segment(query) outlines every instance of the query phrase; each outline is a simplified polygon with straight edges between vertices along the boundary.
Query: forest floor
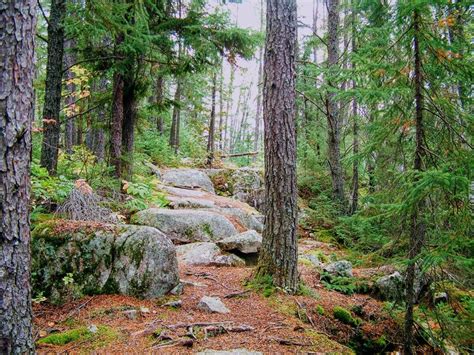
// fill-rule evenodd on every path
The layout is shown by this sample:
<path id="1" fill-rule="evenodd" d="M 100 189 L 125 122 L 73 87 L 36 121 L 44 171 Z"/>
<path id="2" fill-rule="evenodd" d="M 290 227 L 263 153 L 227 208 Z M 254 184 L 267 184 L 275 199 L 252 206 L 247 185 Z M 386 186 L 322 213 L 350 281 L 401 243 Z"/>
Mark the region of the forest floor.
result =
<path id="1" fill-rule="evenodd" d="M 292 296 L 279 291 L 268 294 L 245 285 L 252 275 L 253 268 L 180 266 L 180 277 L 185 285 L 183 293 L 178 296 L 167 296 L 154 300 L 142 300 L 122 295 L 104 295 L 90 296 L 59 306 L 53 306 L 45 303 L 35 304 L 33 308 L 37 338 L 53 331 L 62 332 L 70 330 L 93 329 L 94 333 L 87 331 L 65 345 L 38 344 L 38 354 L 61 353 L 192 353 L 208 350 L 227 350 L 244 349 L 269 353 L 320 353 L 324 352 L 353 353 L 354 345 L 359 348 L 357 352 L 364 352 L 363 347 L 374 343 L 374 339 L 391 351 L 399 340 L 399 326 L 388 313 L 383 303 L 366 294 L 355 294 L 349 295 L 326 289 L 321 282 L 319 273 L 305 263 L 300 263 L 299 268 L 306 290 L 302 295 Z M 219 296 L 231 313 L 226 314 L 206 313 L 196 307 L 202 296 Z M 334 245 L 319 242 L 307 237 L 301 237 L 299 244 L 300 250 L 318 250 L 326 254 L 335 253 L 344 256 L 344 250 L 337 249 Z M 340 306 L 356 314 L 360 322 L 356 325 L 346 324 L 335 318 L 333 312 L 334 306 Z M 377 271 L 370 269 L 354 269 L 354 276 L 366 275 Z M 163 305 L 167 302 L 181 300 L 182 305 L 177 308 Z M 385 345 L 386 338 L 390 339 L 390 345 Z"/>

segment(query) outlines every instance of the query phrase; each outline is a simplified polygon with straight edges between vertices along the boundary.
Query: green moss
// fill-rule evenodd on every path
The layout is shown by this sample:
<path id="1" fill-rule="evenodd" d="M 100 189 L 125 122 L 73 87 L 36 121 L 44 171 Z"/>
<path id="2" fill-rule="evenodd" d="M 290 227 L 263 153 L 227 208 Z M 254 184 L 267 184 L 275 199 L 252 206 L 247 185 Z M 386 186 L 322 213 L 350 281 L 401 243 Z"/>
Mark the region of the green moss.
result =
<path id="1" fill-rule="evenodd" d="M 300 295 L 313 298 L 314 299 L 319 299 L 320 297 L 318 293 L 313 289 L 302 282 L 300 282 L 298 286 L 297 294 Z"/>
<path id="2" fill-rule="evenodd" d="M 202 229 L 204 232 L 205 233 L 212 239 L 214 236 L 211 226 L 207 223 L 205 223 L 204 225 L 203 223 Z"/>
<path id="3" fill-rule="evenodd" d="M 325 314 L 325 310 L 324 309 L 321 305 L 317 305 L 316 307 L 316 311 L 319 315 L 323 316 Z"/>
<path id="4" fill-rule="evenodd" d="M 265 297 L 269 297 L 275 293 L 277 289 L 276 288 L 273 283 L 273 280 L 271 275 L 265 275 L 263 276 L 257 276 L 247 281 L 245 285 L 247 288 L 255 291 L 262 294 Z"/>
<path id="5" fill-rule="evenodd" d="M 89 343 L 86 347 L 93 348 L 103 347 L 114 340 L 118 338 L 118 333 L 115 329 L 105 326 L 97 326 L 97 332 L 93 333 L 88 330 L 85 326 L 58 333 L 54 333 L 37 341 L 38 344 L 64 345 L 73 342 L 79 341 Z"/>
<path id="6" fill-rule="evenodd" d="M 360 325 L 361 324 L 361 320 L 357 318 L 352 317 L 351 312 L 346 309 L 342 307 L 338 306 L 335 306 L 333 310 L 333 314 L 334 318 L 342 322 L 342 323 L 350 325 L 355 327 Z"/>
<path id="7" fill-rule="evenodd" d="M 336 341 L 332 340 L 325 334 L 319 333 L 312 329 L 305 329 L 305 335 L 310 341 L 314 346 L 309 349 L 307 349 L 319 353 L 344 354 L 353 354 L 354 352 L 350 349 L 341 344 L 337 343 Z"/>
<path id="8" fill-rule="evenodd" d="M 41 344 L 64 345 L 74 341 L 80 340 L 78 339 L 86 340 L 92 337 L 94 335 L 85 327 L 79 327 L 81 328 L 73 329 L 58 333 L 54 333 L 44 338 L 41 339 L 36 343 Z"/>
<path id="9" fill-rule="evenodd" d="M 151 281 L 150 275 L 147 271 L 143 275 L 143 276 L 141 281 L 131 280 L 129 293 L 133 296 L 138 298 L 142 298 L 145 293 L 150 289 Z"/>
<path id="10" fill-rule="evenodd" d="M 113 278 L 109 277 L 106 282 L 102 289 L 96 289 L 95 292 L 97 294 L 101 293 L 108 294 L 114 294 L 119 293 L 119 286 L 118 284 Z"/>

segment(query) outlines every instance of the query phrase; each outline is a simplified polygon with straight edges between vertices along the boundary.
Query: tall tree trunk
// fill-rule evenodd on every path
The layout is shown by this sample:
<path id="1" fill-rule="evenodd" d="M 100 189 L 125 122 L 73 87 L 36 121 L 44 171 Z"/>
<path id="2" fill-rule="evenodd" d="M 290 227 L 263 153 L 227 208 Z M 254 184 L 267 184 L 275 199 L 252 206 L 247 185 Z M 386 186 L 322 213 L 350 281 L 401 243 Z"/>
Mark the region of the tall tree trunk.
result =
<path id="1" fill-rule="evenodd" d="M 318 27 L 319 4 L 319 1 L 317 0 L 313 0 L 313 20 L 312 29 L 313 33 L 315 36 L 317 35 Z M 317 47 L 315 44 L 313 47 L 313 62 L 316 63 L 317 63 Z"/>
<path id="2" fill-rule="evenodd" d="M 344 178 L 340 154 L 340 134 L 341 120 L 337 101 L 334 92 L 327 92 L 326 104 L 328 128 L 328 138 L 329 162 L 333 188 L 333 194 L 345 210 Z M 333 72 L 337 68 L 339 57 L 339 43 L 338 39 L 339 23 L 339 15 L 338 10 L 339 4 L 339 0 L 328 0 L 328 70 Z M 337 84 L 333 82 L 333 78 L 328 78 L 328 85 L 332 88 L 336 88 Z"/>
<path id="3" fill-rule="evenodd" d="M 256 153 L 259 149 L 260 143 L 260 132 L 262 109 L 263 74 L 263 45 L 259 50 L 258 64 L 259 62 L 257 85 L 257 102 L 255 122 L 254 150 Z M 263 0 L 261 0 L 260 3 L 261 8 L 260 17 L 260 31 L 264 31 L 264 4 Z M 257 159 L 257 154 L 253 158 L 253 162 L 255 163 Z"/>
<path id="4" fill-rule="evenodd" d="M 156 120 L 157 131 L 163 136 L 164 134 L 164 122 L 162 110 L 162 107 L 164 99 L 164 79 L 162 75 L 159 75 L 156 82 L 156 86 L 155 91 L 156 89 L 155 98 L 155 104 L 160 108 Z"/>
<path id="5" fill-rule="evenodd" d="M 233 96 L 235 72 L 235 66 L 232 62 L 231 65 L 231 69 L 230 78 L 227 95 L 227 101 L 225 117 L 224 132 L 224 150 L 229 152 L 230 148 L 230 142 L 229 138 L 230 134 L 229 129 L 229 117 L 230 113 L 233 108 Z"/>
<path id="6" fill-rule="evenodd" d="M 411 218 L 409 250 L 408 254 L 409 260 L 406 277 L 406 303 L 405 326 L 405 331 L 404 354 L 413 354 L 413 341 L 414 343 L 413 326 L 414 322 L 413 315 L 413 310 L 416 299 L 415 289 L 414 285 L 416 269 L 415 261 L 421 251 L 424 242 L 426 229 L 422 219 L 424 207 L 424 202 L 422 199 L 413 209 Z M 423 88 L 422 66 L 419 41 L 420 31 L 420 18 L 419 9 L 415 8 L 413 15 L 413 26 L 414 74 L 415 108 L 415 114 L 416 142 L 414 164 L 414 170 L 420 173 L 423 169 L 423 158 L 425 154 L 424 143 L 423 110 L 423 96 L 422 92 Z"/>
<path id="7" fill-rule="evenodd" d="M 216 101 L 217 79 L 217 75 L 215 71 L 212 75 L 212 83 L 211 106 L 211 111 L 210 116 L 209 127 L 207 147 L 207 166 L 212 167 L 213 162 L 214 158 L 215 138 L 215 117 Z"/>
<path id="8" fill-rule="evenodd" d="M 31 154 L 31 130 L 34 113 L 34 99 L 33 82 L 35 70 L 34 61 L 34 42 L 36 27 L 36 0 L 3 1 L 0 16 L 0 76 L 1 80 L 0 91 L 0 217 L 1 221 L 0 234 L 0 354 L 31 354 L 35 353 L 32 332 L 31 287 L 30 282 L 30 248 L 29 197 L 30 185 L 29 174 Z"/>
<path id="9" fill-rule="evenodd" d="M 122 175 L 128 179 L 130 179 L 132 174 L 133 166 L 134 133 L 137 113 L 137 101 L 135 84 L 133 78 L 128 78 L 125 82 L 124 86 L 123 107 L 124 113 L 123 113 L 122 136 Z"/>
<path id="10" fill-rule="evenodd" d="M 74 77 L 74 73 L 70 69 L 66 71 L 66 89 L 67 95 L 65 101 L 65 111 L 66 120 L 65 125 L 64 140 L 65 150 L 67 154 L 72 154 L 72 150 L 75 140 L 75 129 L 74 125 L 75 107 L 75 102 L 77 99 L 75 95 L 76 86 L 73 81 Z M 69 69 L 74 64 L 76 60 L 75 55 L 72 51 L 75 46 L 75 42 L 72 38 L 65 41 L 64 66 Z"/>
<path id="11" fill-rule="evenodd" d="M 172 119 L 172 123 L 170 133 L 170 145 L 176 155 L 179 149 L 179 131 L 180 127 L 181 93 L 181 80 L 179 77 L 177 80 L 175 92 L 174 96 L 174 100 L 175 104 L 173 108 Z"/>
<path id="12" fill-rule="evenodd" d="M 295 89 L 297 29 L 296 0 L 267 0 L 267 23 L 264 70 L 263 110 L 265 130 L 265 190 L 266 196 L 265 205 L 265 227 L 263 233 L 263 243 L 259 258 L 257 270 L 257 277 L 271 275 L 274 284 L 291 292 L 296 292 L 298 283 L 297 262 L 297 242 L 296 238 L 297 218 L 296 165 L 296 131 L 295 127 L 296 113 L 296 98 Z"/>
<path id="13" fill-rule="evenodd" d="M 43 113 L 43 139 L 41 155 L 41 166 L 45 167 L 51 175 L 56 175 L 58 155 L 60 132 L 60 121 L 61 91 L 63 67 L 64 37 L 64 20 L 66 8 L 65 4 L 65 0 L 51 0 L 51 7 L 48 25 L 48 47 L 46 76 L 45 99 Z"/>
<path id="14" fill-rule="evenodd" d="M 224 86 L 223 88 L 224 82 L 224 56 L 221 56 L 221 60 L 219 84 L 219 128 L 218 126 L 219 136 L 218 138 L 219 142 L 219 150 L 222 152 L 224 148 L 223 136 L 224 122 Z"/>
<path id="15" fill-rule="evenodd" d="M 120 178 L 122 170 L 122 130 L 124 111 L 123 101 L 124 97 L 124 79 L 122 74 L 116 71 L 113 78 L 113 93 L 112 112 L 110 152 L 111 163 L 114 167 L 115 177 Z"/>
<path id="16" fill-rule="evenodd" d="M 354 95 L 352 103 L 353 129 L 353 152 L 354 158 L 353 162 L 352 185 L 351 203 L 350 208 L 350 213 L 353 214 L 357 211 L 358 206 L 359 190 L 359 160 L 357 157 L 359 150 L 358 121 L 358 103 L 356 98 Z M 352 0 L 352 41 L 351 39 L 352 52 L 354 55 L 357 51 L 357 47 L 356 16 L 356 6 L 354 2 L 356 0 Z M 352 61 L 352 69 L 353 73 L 352 86 L 353 91 L 355 92 L 357 88 L 356 79 L 356 65 L 353 59 Z"/>

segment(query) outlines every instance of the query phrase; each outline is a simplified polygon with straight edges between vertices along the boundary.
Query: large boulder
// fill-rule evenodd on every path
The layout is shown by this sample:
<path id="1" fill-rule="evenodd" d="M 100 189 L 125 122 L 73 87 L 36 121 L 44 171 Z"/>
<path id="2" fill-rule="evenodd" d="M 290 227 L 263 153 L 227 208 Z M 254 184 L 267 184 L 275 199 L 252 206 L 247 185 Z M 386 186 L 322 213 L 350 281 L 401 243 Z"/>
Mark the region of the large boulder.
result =
<path id="1" fill-rule="evenodd" d="M 178 243 L 188 243 L 202 241 L 215 241 L 220 240 L 238 233 L 233 224 L 224 216 L 215 212 L 203 210 L 174 210 L 166 209 L 152 208 L 138 212 L 134 217 L 134 222 L 141 225 L 146 225 L 154 227 L 163 232 L 173 240 Z"/>
<path id="2" fill-rule="evenodd" d="M 167 184 L 177 187 L 181 187 L 193 189 L 194 188 L 199 188 L 203 190 L 211 193 L 215 193 L 213 185 L 208 175 L 201 171 L 193 169 L 169 169 L 162 172 L 162 181 Z"/>
<path id="3" fill-rule="evenodd" d="M 217 244 L 222 250 L 227 251 L 237 251 L 246 254 L 256 253 L 260 250 L 262 243 L 262 236 L 254 230 L 250 230 L 245 232 L 229 237 L 217 242 Z"/>
<path id="4" fill-rule="evenodd" d="M 89 294 L 115 293 L 144 298 L 153 298 L 161 296 L 175 287 L 179 282 L 178 268 L 175 247 L 169 238 L 157 229 L 151 227 L 126 225 L 120 226 L 86 222 L 58 221 L 39 226 L 34 229 L 31 245 L 33 292 L 37 293 L 41 292 L 53 302 L 61 302 L 65 297 Z"/>
<path id="5" fill-rule="evenodd" d="M 245 261 L 233 254 L 223 254 L 219 248 L 215 243 L 207 242 L 201 242 L 199 243 L 193 243 L 177 246 L 177 255 L 179 263 L 182 263 L 188 265 L 223 266 L 245 266 Z"/>
<path id="6" fill-rule="evenodd" d="M 264 198 L 264 184 L 262 175 L 260 170 L 249 168 L 241 168 L 236 170 L 232 173 L 231 178 L 233 185 L 233 197 L 252 206 L 258 210 L 263 210 Z"/>
<path id="7" fill-rule="evenodd" d="M 404 278 L 398 271 L 394 272 L 394 273 L 380 277 L 375 283 L 375 289 L 378 294 L 382 299 L 387 300 L 399 300 L 403 298 L 404 292 Z"/>

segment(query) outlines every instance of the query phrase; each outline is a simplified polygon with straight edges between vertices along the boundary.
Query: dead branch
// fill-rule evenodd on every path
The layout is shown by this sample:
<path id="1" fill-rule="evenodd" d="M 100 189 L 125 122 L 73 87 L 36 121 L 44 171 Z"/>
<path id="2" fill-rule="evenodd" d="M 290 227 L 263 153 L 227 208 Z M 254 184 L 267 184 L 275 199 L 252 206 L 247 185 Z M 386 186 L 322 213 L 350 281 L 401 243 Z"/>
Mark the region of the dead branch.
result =
<path id="1" fill-rule="evenodd" d="M 255 152 L 250 152 L 238 153 L 226 154 L 220 155 L 220 158 L 226 158 L 237 157 L 250 156 L 254 156 L 259 154 L 259 152 L 257 151 Z"/>
<path id="2" fill-rule="evenodd" d="M 288 339 L 273 337 L 268 338 L 273 341 L 275 341 L 282 345 L 291 346 L 313 346 L 313 344 L 311 343 L 303 343 L 296 340 L 290 339 Z"/>

